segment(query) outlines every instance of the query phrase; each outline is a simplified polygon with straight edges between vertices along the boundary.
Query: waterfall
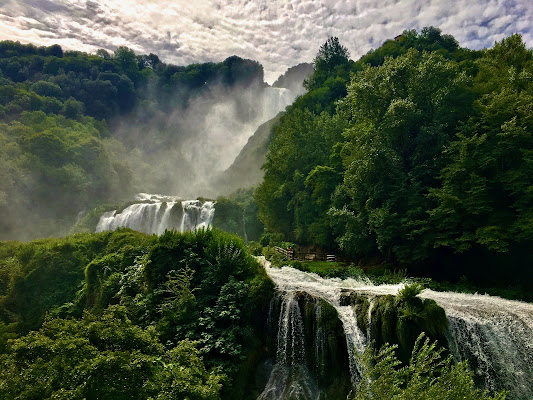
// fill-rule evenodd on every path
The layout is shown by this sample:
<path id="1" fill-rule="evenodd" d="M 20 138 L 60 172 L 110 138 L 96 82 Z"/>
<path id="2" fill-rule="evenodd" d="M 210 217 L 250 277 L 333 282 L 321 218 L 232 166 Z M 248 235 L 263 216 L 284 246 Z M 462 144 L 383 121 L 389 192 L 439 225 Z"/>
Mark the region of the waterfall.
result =
<path id="1" fill-rule="evenodd" d="M 306 364 L 304 325 L 299 305 L 294 292 L 288 291 L 282 294 L 281 309 L 278 322 L 276 361 L 265 389 L 258 398 L 258 400 L 281 400 L 285 399 L 298 400 L 316 400 L 320 399 L 320 393 L 316 384 L 313 380 Z"/>
<path id="2" fill-rule="evenodd" d="M 264 122 L 269 120 L 276 116 L 279 112 L 284 110 L 288 105 L 292 104 L 295 99 L 295 94 L 291 90 L 283 88 L 268 87 L 264 89 L 262 99 L 262 112 L 260 120 Z"/>
<path id="3" fill-rule="evenodd" d="M 96 232 L 100 232 L 110 230 L 114 230 L 120 227 L 127 227 L 144 233 L 161 235 L 167 230 L 175 229 L 183 232 L 211 226 L 215 211 L 214 202 L 209 201 L 191 200 L 183 200 L 174 196 L 167 196 L 139 193 L 135 198 L 136 203 L 130 205 L 121 211 L 117 210 L 106 212 L 101 216 L 96 228 Z"/>
<path id="4" fill-rule="evenodd" d="M 384 285 L 376 287 L 368 280 L 363 279 L 357 280 L 352 278 L 344 280 L 338 279 L 325 279 L 315 274 L 303 272 L 289 267 L 277 268 L 272 268 L 267 264 L 265 267 L 268 274 L 274 282 L 279 290 L 284 292 L 297 291 L 304 291 L 312 295 L 323 299 L 333 306 L 337 311 L 339 318 L 343 324 L 347 347 L 350 370 L 354 387 L 360 379 L 361 373 L 360 366 L 357 361 L 357 355 L 363 351 L 367 343 L 367 339 L 366 335 L 360 328 L 357 323 L 353 307 L 346 305 L 342 305 L 340 300 L 343 289 L 347 288 L 354 289 L 372 294 L 395 294 L 401 287 L 401 285 Z"/>
<path id="5" fill-rule="evenodd" d="M 491 391 L 508 390 L 510 399 L 533 400 L 533 320 L 533 304 L 507 300 L 492 296 L 463 294 L 450 292 L 437 292 L 425 289 L 419 296 L 422 298 L 431 299 L 444 309 L 448 320 L 448 346 L 457 361 L 468 360 L 470 366 L 474 371 L 477 384 Z M 404 285 L 374 285 L 366 279 L 353 279 L 323 278 L 315 274 L 303 272 L 289 267 L 272 268 L 268 262 L 263 261 L 267 273 L 276 285 L 277 289 L 285 297 L 291 293 L 304 292 L 327 301 L 336 309 L 345 333 L 350 364 L 350 369 L 353 385 L 357 383 L 360 377 L 360 367 L 357 361 L 357 354 L 362 351 L 371 339 L 370 335 L 375 297 L 391 294 L 395 295 Z M 370 306 L 367 312 L 368 328 L 365 334 L 358 325 L 354 307 L 341 305 L 341 295 L 344 290 L 362 294 L 368 298 Z M 317 339 L 314 354 L 319 354 L 320 346 Z M 259 397 L 264 399 L 277 397 Z M 280 351 L 285 354 L 285 347 Z"/>
<path id="6" fill-rule="evenodd" d="M 446 312 L 449 323 L 448 342 L 450 350 L 457 360 L 467 360 L 475 375 L 475 381 L 491 391 L 510 390 L 510 399 L 533 399 L 533 304 L 523 302 L 507 300 L 487 295 L 440 292 L 425 290 L 420 296 L 435 300 Z"/>

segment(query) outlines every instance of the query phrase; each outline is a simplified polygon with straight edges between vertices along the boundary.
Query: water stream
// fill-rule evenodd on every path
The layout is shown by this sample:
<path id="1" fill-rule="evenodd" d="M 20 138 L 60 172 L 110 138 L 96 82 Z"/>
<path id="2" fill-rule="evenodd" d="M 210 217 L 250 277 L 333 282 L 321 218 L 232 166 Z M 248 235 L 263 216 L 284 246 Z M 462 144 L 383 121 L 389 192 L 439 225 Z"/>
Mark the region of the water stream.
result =
<path id="1" fill-rule="evenodd" d="M 468 360 L 470 366 L 474 371 L 476 383 L 491 391 L 510 390 L 508 399 L 533 400 L 533 304 L 516 301 L 505 300 L 494 296 L 465 294 L 450 292 L 437 292 L 425 289 L 419 296 L 423 298 L 432 299 L 444 309 L 448 320 L 448 346 L 457 361 Z M 276 285 L 277 289 L 291 305 L 292 312 L 281 312 L 283 319 L 283 326 L 292 326 L 297 322 L 285 320 L 298 316 L 293 301 L 295 293 L 303 292 L 326 301 L 336 309 L 343 326 L 348 349 L 352 382 L 355 387 L 360 378 L 360 369 L 356 355 L 363 351 L 370 339 L 370 330 L 363 332 L 358 325 L 353 307 L 341 305 L 341 295 L 343 291 L 352 291 L 368 296 L 370 302 L 368 321 L 371 326 L 373 300 L 378 296 L 391 294 L 395 295 L 404 285 L 375 285 L 366 279 L 353 279 L 323 278 L 315 274 L 303 272 L 289 267 L 273 268 L 267 261 L 262 260 L 267 273 Z M 278 333 L 277 363 L 268 385 L 259 399 L 291 399 L 285 395 L 287 381 L 273 378 L 286 363 L 288 349 L 295 354 L 294 346 L 304 343 L 295 338 L 287 339 L 287 332 L 300 337 L 298 329 L 283 330 L 284 337 L 281 341 Z M 317 392 L 313 392 L 311 397 L 293 397 L 300 399 L 315 399 Z M 274 398 L 267 393 L 275 393 L 279 396 Z M 283 307 L 290 307 L 285 302 Z M 288 341 L 293 344 L 287 346 Z"/>

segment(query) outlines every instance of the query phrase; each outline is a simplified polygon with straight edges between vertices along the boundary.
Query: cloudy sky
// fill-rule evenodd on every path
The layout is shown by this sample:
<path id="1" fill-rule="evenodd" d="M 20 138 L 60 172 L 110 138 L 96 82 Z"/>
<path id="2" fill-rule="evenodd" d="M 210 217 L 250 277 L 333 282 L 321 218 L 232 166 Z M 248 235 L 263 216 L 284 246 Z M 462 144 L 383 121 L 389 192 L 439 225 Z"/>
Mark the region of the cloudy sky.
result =
<path id="1" fill-rule="evenodd" d="M 264 65 L 266 80 L 271 83 L 289 67 L 301 62 L 310 62 L 323 42 L 330 36 L 337 36 L 348 49 L 354 59 L 381 45 L 383 41 L 399 34 L 404 30 L 433 25 L 456 37 L 462 46 L 478 49 L 492 46 L 495 41 L 519 31 L 529 47 L 533 47 L 533 1 L 527 0 L 274 0 L 0 0 L 0 38 L 45 45 L 60 43 L 64 48 L 94 52 L 99 48 L 111 50 L 124 45 L 133 49 L 138 53 L 157 53 L 163 61 L 183 65 L 197 62 L 220 61 L 233 54 L 259 61 Z"/>

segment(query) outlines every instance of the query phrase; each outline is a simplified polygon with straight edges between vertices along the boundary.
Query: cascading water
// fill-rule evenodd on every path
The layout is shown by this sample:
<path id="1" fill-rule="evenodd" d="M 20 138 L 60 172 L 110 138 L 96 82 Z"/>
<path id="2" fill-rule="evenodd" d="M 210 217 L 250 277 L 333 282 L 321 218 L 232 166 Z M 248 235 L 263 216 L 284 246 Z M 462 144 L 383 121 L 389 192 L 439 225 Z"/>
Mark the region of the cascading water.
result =
<path id="1" fill-rule="evenodd" d="M 294 292 L 289 291 L 282 294 L 281 310 L 279 316 L 278 327 L 276 361 L 265 389 L 258 398 L 258 400 L 279 400 L 284 399 L 303 400 L 307 399 L 316 400 L 320 399 L 320 393 L 316 384 L 313 380 L 306 364 L 304 325 L 299 305 Z"/>
<path id="2" fill-rule="evenodd" d="M 313 274 L 306 273 L 289 267 L 277 268 L 271 268 L 267 262 L 265 268 L 269 276 L 274 282 L 279 290 L 283 292 L 302 291 L 325 300 L 335 308 L 343 325 L 345 334 L 352 379 L 354 385 L 358 382 L 361 373 L 360 366 L 357 362 L 357 353 L 361 353 L 365 348 L 367 341 L 367 337 L 358 326 L 354 310 L 351 306 L 341 305 L 341 295 L 344 288 L 354 289 L 371 294 L 395 294 L 402 287 L 399 285 L 385 285 L 377 287 L 367 280 L 363 280 L 349 279 L 345 280 L 337 279 L 325 279 Z"/>
<path id="3" fill-rule="evenodd" d="M 418 297 L 433 300 L 444 309 L 448 320 L 448 347 L 457 360 L 467 359 L 477 378 L 476 383 L 492 391 L 509 390 L 509 399 L 524 400 L 533 400 L 533 304 L 507 300 L 487 295 L 473 295 L 425 290 Z M 356 354 L 362 351 L 371 338 L 370 336 L 374 299 L 386 295 L 395 295 L 404 285 L 374 285 L 366 279 L 324 279 L 315 274 L 303 272 L 289 267 L 272 268 L 268 262 L 263 261 L 267 273 L 276 285 L 279 292 L 288 297 L 291 293 L 304 292 L 326 301 L 336 309 L 345 333 L 353 384 L 357 383 L 360 375 Z M 354 307 L 341 305 L 341 294 L 347 291 L 354 292 L 368 297 L 370 305 L 367 312 L 368 329 L 365 335 L 358 325 Z M 265 390 L 274 393 L 276 384 L 281 383 L 271 379 Z M 287 397 L 258 397 L 262 399 L 288 399 Z M 286 351 L 278 345 L 278 353 Z M 319 353 L 321 349 L 315 348 L 315 354 Z"/>
<path id="4" fill-rule="evenodd" d="M 107 212 L 102 215 L 96 227 L 96 232 L 100 232 L 110 230 L 114 230 L 119 227 L 127 227 L 144 233 L 161 235 L 167 230 L 174 229 L 183 232 L 211 226 L 215 212 L 214 203 L 210 201 L 190 200 L 183 200 L 174 196 L 168 196 L 154 195 L 143 193 L 139 193 L 135 198 L 137 203 L 130 205 L 120 212 L 117 210 Z"/>
<path id="5" fill-rule="evenodd" d="M 292 104 L 295 99 L 295 93 L 288 89 L 282 88 L 268 87 L 263 90 L 262 107 L 262 112 L 261 119 L 263 122 L 275 117 L 277 113 L 284 110 L 288 105 Z"/>
<path id="6" fill-rule="evenodd" d="M 419 296 L 435 300 L 445 311 L 449 321 L 448 344 L 451 352 L 457 360 L 467 360 L 475 375 L 475 382 L 494 392 L 506 389 L 510 391 L 509 399 L 533 399 L 533 304 L 507 300 L 487 295 L 440 292 L 426 290 Z"/>

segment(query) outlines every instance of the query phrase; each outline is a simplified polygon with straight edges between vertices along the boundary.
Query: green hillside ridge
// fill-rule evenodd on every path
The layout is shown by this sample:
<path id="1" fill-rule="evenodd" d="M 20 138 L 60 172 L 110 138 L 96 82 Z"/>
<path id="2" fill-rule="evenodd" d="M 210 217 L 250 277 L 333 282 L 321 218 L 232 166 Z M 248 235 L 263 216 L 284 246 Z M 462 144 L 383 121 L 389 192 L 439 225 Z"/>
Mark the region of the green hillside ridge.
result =
<path id="1" fill-rule="evenodd" d="M 517 33 L 496 43 L 493 48 L 476 51 L 462 48 L 454 38 L 433 27 L 405 32 L 354 62 L 337 38 L 330 38 L 320 49 L 314 61 L 314 72 L 305 83 L 308 92 L 297 99 L 276 124 L 263 169 L 265 175 L 255 194 L 260 216 L 269 237 L 280 236 L 280 240 L 325 249 L 357 264 L 373 258 L 396 269 L 408 269 L 410 274 L 457 281 L 464 276 L 472 283 L 504 287 L 514 286 L 525 292 L 533 290 L 533 271 L 528 267 L 533 261 L 532 206 L 533 96 L 533 54 Z"/>
<path id="2" fill-rule="evenodd" d="M 246 251 L 240 238 L 217 230 L 204 230 L 186 233 L 168 232 L 159 237 L 123 229 L 112 232 L 73 235 L 60 239 L 43 239 L 28 243 L 0 241 L 0 399 L 54 398 L 83 399 L 106 399 L 189 398 L 194 399 L 245 398 L 256 390 L 253 376 L 256 365 L 265 355 L 264 319 L 256 317 L 267 313 L 274 286 L 255 259 Z"/>

